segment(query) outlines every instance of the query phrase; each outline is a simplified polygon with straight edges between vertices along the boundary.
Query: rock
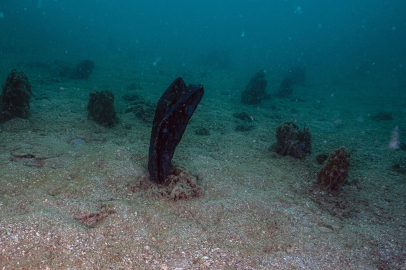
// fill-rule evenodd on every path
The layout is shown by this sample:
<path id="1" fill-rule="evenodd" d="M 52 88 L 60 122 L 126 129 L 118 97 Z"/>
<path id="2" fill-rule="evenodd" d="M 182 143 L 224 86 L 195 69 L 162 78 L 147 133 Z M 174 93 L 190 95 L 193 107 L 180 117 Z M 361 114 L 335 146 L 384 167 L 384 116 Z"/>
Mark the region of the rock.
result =
<path id="1" fill-rule="evenodd" d="M 72 79 L 74 79 L 87 80 L 92 72 L 92 71 L 94 67 L 94 62 L 91 60 L 84 60 L 78 63 L 78 64 L 74 69 L 70 77 Z"/>
<path id="2" fill-rule="evenodd" d="M 350 152 L 345 148 L 343 147 L 330 154 L 330 155 L 324 167 L 318 172 L 317 177 L 317 183 L 321 185 L 325 190 L 332 191 L 337 191 L 344 185 L 346 180 L 348 176 L 348 169 L 350 165 Z"/>
<path id="3" fill-rule="evenodd" d="M 176 147 L 181 140 L 188 123 L 204 94 L 204 89 L 202 85 L 189 85 L 187 88 L 182 78 L 177 78 L 167 89 L 161 97 L 157 105 L 151 133 L 148 168 L 151 180 L 159 184 L 164 184 L 172 165 L 171 161 L 175 151 Z"/>
<path id="4" fill-rule="evenodd" d="M 306 157 L 306 155 L 311 153 L 311 136 L 310 132 L 308 128 L 304 128 L 303 131 L 299 130 L 298 126 L 292 122 L 285 122 L 277 128 L 277 132 L 276 136 L 278 141 L 272 145 L 269 150 L 277 153 L 284 156 L 289 155 L 295 158 L 302 159 Z"/>
<path id="5" fill-rule="evenodd" d="M 246 87 L 241 96 L 241 100 L 243 103 L 251 105 L 258 104 L 265 98 L 267 97 L 267 95 L 265 91 L 267 84 L 267 80 L 266 82 L 265 75 L 266 71 L 265 70 L 261 70 L 253 77 L 252 78 Z"/>
<path id="6" fill-rule="evenodd" d="M 320 154 L 316 156 L 316 160 L 318 164 L 322 165 L 328 158 L 329 156 L 326 154 Z"/>
<path id="7" fill-rule="evenodd" d="M 289 97 L 292 93 L 293 91 L 292 84 L 292 80 L 288 78 L 285 78 L 280 85 L 279 89 L 276 95 L 276 96 L 285 98 Z"/>
<path id="8" fill-rule="evenodd" d="M 9 74 L 6 81 L 3 85 L 2 98 L 2 107 L 0 119 L 2 121 L 6 121 L 12 119 L 16 117 L 27 119 L 29 115 L 29 111 L 30 107 L 29 105 L 32 93 L 31 90 L 31 86 L 26 75 L 22 72 L 17 72 L 14 68 Z"/>
<path id="9" fill-rule="evenodd" d="M 83 140 L 79 139 L 75 139 L 71 141 L 70 144 L 71 146 L 75 147 L 84 145 L 87 143 Z"/>
<path id="10" fill-rule="evenodd" d="M 116 112 L 114 106 L 114 96 L 112 92 L 108 91 L 95 91 L 90 93 L 90 97 L 87 108 L 88 114 L 88 119 L 95 121 L 101 125 L 106 126 L 113 126 L 118 123 L 119 119 L 116 115 Z"/>
<path id="11" fill-rule="evenodd" d="M 376 121 L 389 121 L 394 119 L 393 117 L 393 113 L 391 112 L 384 111 L 380 111 L 374 116 L 372 116 L 372 120 L 373 119 Z"/>

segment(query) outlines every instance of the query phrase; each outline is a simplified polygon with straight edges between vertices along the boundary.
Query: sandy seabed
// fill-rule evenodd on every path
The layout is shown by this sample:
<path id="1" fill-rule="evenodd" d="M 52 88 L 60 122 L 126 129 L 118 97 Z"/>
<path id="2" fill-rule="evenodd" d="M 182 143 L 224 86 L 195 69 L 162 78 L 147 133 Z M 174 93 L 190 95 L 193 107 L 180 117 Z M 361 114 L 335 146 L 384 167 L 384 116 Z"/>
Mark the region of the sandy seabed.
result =
<path id="1" fill-rule="evenodd" d="M 29 78 L 34 92 L 30 119 L 14 119 L 1 124 L 0 147 L 0 269 L 406 269 L 405 207 L 406 175 L 393 166 L 405 159 L 406 151 L 389 149 L 388 144 L 394 127 L 405 130 L 405 88 L 391 85 L 389 76 L 348 80 L 336 79 L 334 74 L 314 75 L 318 72 L 310 68 L 306 85 L 296 87 L 291 99 L 270 98 L 257 106 L 241 105 L 240 94 L 255 71 L 221 70 L 207 69 L 204 74 L 191 68 L 186 71 L 170 67 L 164 60 L 158 68 L 123 62 L 118 67 L 108 62 L 96 62 L 96 68 L 89 81 L 77 81 L 61 78 L 54 81 L 46 71 L 19 59 L 7 62 L 0 70 L 4 82 L 11 69 L 22 70 Z M 197 176 L 204 195 L 195 199 L 174 201 L 152 197 L 145 192 L 132 188 L 148 177 L 147 164 L 151 124 L 125 111 L 129 103 L 121 98 L 125 94 L 137 93 L 154 103 L 172 81 L 181 74 L 187 83 L 199 82 L 205 85 L 205 96 L 194 114 L 172 161 Z M 315 185 L 317 172 L 322 167 L 315 160 L 316 155 L 334 151 L 343 145 L 351 151 L 349 182 L 338 194 L 329 194 Z M 306 124 L 312 134 L 312 154 L 303 160 L 280 156 L 267 150 L 275 139 L 276 128 L 285 121 L 295 121 L 301 128 Z M 113 128 L 102 127 L 86 118 L 86 109 L 89 93 L 96 89 L 113 91 L 120 124 Z M 234 129 L 240 122 L 232 115 L 244 111 L 255 119 L 252 131 L 238 132 Z M 393 112 L 394 120 L 376 122 L 373 118 L 381 109 Z M 270 77 L 267 91 L 275 92 L 281 79 Z M 74 147 L 69 144 L 74 139 L 83 139 L 87 144 Z M 194 132 L 203 126 L 211 135 L 199 136 Z M 139 89 L 128 90 L 130 83 L 137 84 Z"/>

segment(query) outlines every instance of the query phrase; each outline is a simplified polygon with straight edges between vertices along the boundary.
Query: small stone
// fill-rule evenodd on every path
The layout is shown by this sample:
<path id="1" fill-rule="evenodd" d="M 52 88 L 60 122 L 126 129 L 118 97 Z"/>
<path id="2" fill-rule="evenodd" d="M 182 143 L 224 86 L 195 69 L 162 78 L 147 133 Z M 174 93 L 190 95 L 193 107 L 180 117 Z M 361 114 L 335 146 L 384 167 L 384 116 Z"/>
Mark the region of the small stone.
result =
<path id="1" fill-rule="evenodd" d="M 87 143 L 83 140 L 79 139 L 75 139 L 71 141 L 70 144 L 70 145 L 74 147 L 79 146 L 85 145 Z"/>
<path id="2" fill-rule="evenodd" d="M 156 238 L 154 237 L 152 237 L 152 241 L 155 242 L 156 242 Z"/>

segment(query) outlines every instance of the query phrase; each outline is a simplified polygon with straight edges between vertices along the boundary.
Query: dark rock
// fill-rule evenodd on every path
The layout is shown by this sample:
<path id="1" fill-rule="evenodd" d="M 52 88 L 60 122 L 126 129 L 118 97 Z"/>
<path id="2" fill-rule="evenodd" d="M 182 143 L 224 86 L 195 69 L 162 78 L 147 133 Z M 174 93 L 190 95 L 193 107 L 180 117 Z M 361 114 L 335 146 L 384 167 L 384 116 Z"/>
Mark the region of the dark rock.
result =
<path id="1" fill-rule="evenodd" d="M 1 112 L 0 121 L 4 121 L 9 120 L 16 117 L 27 119 L 29 115 L 29 105 L 32 93 L 31 90 L 31 86 L 27 77 L 23 72 L 17 72 L 14 68 L 9 74 L 5 82 L 2 87 L 2 108 Z"/>
<path id="2" fill-rule="evenodd" d="M 393 165 L 392 168 L 395 171 L 402 174 L 406 174 L 406 165 L 405 161 L 400 161 L 402 162 L 399 162 Z"/>
<path id="3" fill-rule="evenodd" d="M 310 132 L 308 128 L 304 128 L 303 131 L 299 130 L 298 126 L 291 122 L 285 122 L 277 128 L 277 132 L 276 136 L 278 141 L 272 145 L 269 150 L 277 153 L 284 156 L 289 155 L 295 158 L 301 159 L 305 158 L 306 154 L 311 154 L 311 136 Z"/>
<path id="4" fill-rule="evenodd" d="M 288 78 L 285 78 L 280 85 L 279 89 L 276 95 L 276 96 L 285 98 L 289 97 L 292 93 L 293 91 L 292 84 L 292 80 Z"/>
<path id="5" fill-rule="evenodd" d="M 89 102 L 87 107 L 88 115 L 88 119 L 95 121 L 101 125 L 106 126 L 113 126 L 118 123 L 119 119 L 116 115 L 116 112 L 114 106 L 114 96 L 112 92 L 108 91 L 95 91 L 92 93 L 90 93 L 90 97 Z"/>
<path id="6" fill-rule="evenodd" d="M 165 181 L 171 168 L 171 163 L 176 147 L 182 138 L 184 132 L 190 119 L 202 98 L 204 93 L 204 89 L 202 85 L 189 85 L 187 88 L 182 78 L 177 78 L 167 89 L 161 97 L 157 105 L 151 133 L 148 168 L 151 180 L 162 185 Z"/>
<path id="7" fill-rule="evenodd" d="M 322 165 L 328 158 L 328 155 L 326 154 L 320 154 L 316 156 L 316 160 L 318 164 Z"/>
<path id="8" fill-rule="evenodd" d="M 266 97 L 266 93 L 265 91 L 267 84 L 267 82 L 265 78 L 265 71 L 261 70 L 251 79 L 249 83 L 246 87 L 244 91 L 242 92 L 241 99 L 243 103 L 251 105 L 258 104 Z"/>
<path id="9" fill-rule="evenodd" d="M 346 180 L 348 176 L 348 169 L 350 165 L 350 152 L 345 148 L 343 147 L 330 154 L 330 155 L 324 167 L 318 172 L 317 177 L 317 183 L 321 185 L 325 190 L 332 191 L 337 191 L 344 185 Z"/>
<path id="10" fill-rule="evenodd" d="M 374 120 L 379 121 L 386 121 L 395 119 L 393 117 L 393 116 L 392 112 L 383 111 L 379 111 L 376 115 L 372 117 Z"/>
<path id="11" fill-rule="evenodd" d="M 84 60 L 78 63 L 78 64 L 74 69 L 70 77 L 72 79 L 87 80 L 92 72 L 92 71 L 94 67 L 94 62 L 91 60 Z"/>

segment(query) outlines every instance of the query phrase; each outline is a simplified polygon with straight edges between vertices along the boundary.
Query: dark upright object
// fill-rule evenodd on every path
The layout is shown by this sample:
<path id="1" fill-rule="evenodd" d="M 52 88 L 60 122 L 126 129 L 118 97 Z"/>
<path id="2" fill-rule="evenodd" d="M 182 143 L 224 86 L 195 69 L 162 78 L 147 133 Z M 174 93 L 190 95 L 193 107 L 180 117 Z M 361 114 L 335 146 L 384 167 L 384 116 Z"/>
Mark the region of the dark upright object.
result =
<path id="1" fill-rule="evenodd" d="M 279 89 L 276 95 L 276 96 L 281 97 L 288 97 L 292 94 L 293 90 L 292 85 L 292 80 L 288 78 L 285 78 L 280 85 Z"/>
<path id="2" fill-rule="evenodd" d="M 97 122 L 101 125 L 106 126 L 113 126 L 118 123 L 119 119 L 116 115 L 116 112 L 114 106 L 114 96 L 112 92 L 108 91 L 95 91 L 91 93 L 90 92 L 90 96 L 87 108 L 88 114 L 88 118 Z"/>
<path id="3" fill-rule="evenodd" d="M 277 128 L 277 132 L 276 136 L 278 141 L 272 145 L 269 150 L 277 153 L 283 156 L 289 155 L 295 158 L 302 159 L 306 157 L 306 154 L 311 154 L 311 134 L 308 128 L 304 128 L 302 132 L 297 125 L 292 122 L 285 122 Z"/>
<path id="4" fill-rule="evenodd" d="M 326 164 L 324 166 L 317 174 L 317 183 L 321 184 L 325 190 L 332 191 L 338 191 L 346 182 L 348 175 L 348 169 L 350 165 L 350 152 L 345 148 L 343 147 L 330 154 Z"/>
<path id="5" fill-rule="evenodd" d="M 150 142 L 148 169 L 150 174 L 151 180 L 159 184 L 163 184 L 171 168 L 171 161 L 176 147 L 180 141 L 190 119 L 203 96 L 204 90 L 202 85 L 190 85 L 187 87 L 181 77 L 174 80 L 174 81 L 163 94 L 158 102 L 153 123 Z"/>
<path id="6" fill-rule="evenodd" d="M 32 93 L 31 90 L 31 86 L 26 75 L 22 72 L 17 72 L 14 68 L 9 74 L 6 81 L 3 85 L 2 98 L 2 109 L 1 113 L 0 120 L 3 121 L 9 120 L 16 117 L 27 119 L 29 115 L 29 104 Z"/>
<path id="7" fill-rule="evenodd" d="M 75 69 L 73 71 L 70 77 L 72 79 L 74 79 L 87 80 L 92 72 L 92 71 L 94 67 L 94 62 L 91 60 L 82 60 L 84 61 L 79 62 Z"/>
<path id="8" fill-rule="evenodd" d="M 253 77 L 252 78 L 249 83 L 246 87 L 244 91 L 242 92 L 241 99 L 243 103 L 251 105 L 255 104 L 259 104 L 266 96 L 266 92 L 265 92 L 267 84 L 267 82 L 265 78 L 265 75 L 266 71 L 262 70 L 261 70 Z"/>

